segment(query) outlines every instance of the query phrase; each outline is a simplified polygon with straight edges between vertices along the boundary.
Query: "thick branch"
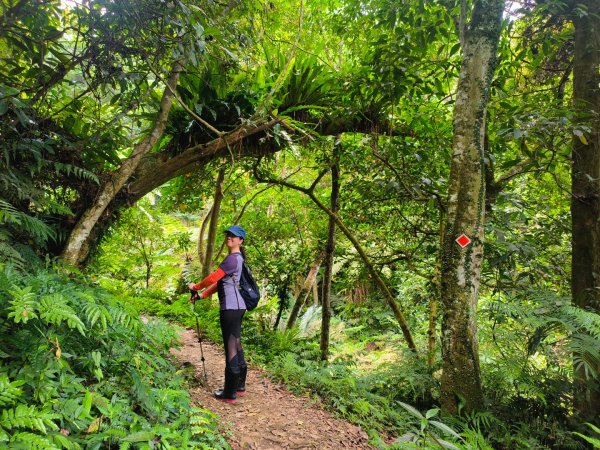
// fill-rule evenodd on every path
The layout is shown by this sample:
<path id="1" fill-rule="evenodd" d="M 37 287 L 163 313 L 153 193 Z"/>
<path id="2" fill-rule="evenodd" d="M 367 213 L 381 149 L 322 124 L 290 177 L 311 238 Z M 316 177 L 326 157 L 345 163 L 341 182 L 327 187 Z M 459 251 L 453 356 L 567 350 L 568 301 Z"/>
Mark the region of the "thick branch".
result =
<path id="1" fill-rule="evenodd" d="M 198 169 L 217 156 L 224 155 L 230 147 L 241 142 L 246 138 L 266 130 L 278 123 L 280 119 L 274 119 L 266 122 L 253 125 L 242 125 L 235 130 L 205 144 L 196 145 L 171 158 L 162 153 L 149 154 L 143 159 L 134 175 L 135 180 L 129 185 L 128 192 L 131 201 L 135 201 L 154 189 L 177 176 L 186 174 Z"/>

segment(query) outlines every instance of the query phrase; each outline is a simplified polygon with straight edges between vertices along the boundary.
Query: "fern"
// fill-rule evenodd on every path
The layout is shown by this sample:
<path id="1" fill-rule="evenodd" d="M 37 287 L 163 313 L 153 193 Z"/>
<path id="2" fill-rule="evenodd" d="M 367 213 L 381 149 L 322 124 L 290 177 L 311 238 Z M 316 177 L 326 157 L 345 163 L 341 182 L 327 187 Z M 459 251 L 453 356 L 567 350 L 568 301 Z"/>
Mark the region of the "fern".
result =
<path id="1" fill-rule="evenodd" d="M 115 298 L 104 291 L 90 288 L 46 270 L 35 273 L 21 273 L 10 267 L 0 267 L 0 338 L 2 365 L 0 380 L 0 448 L 47 449 L 57 448 L 77 450 L 85 443 L 86 448 L 122 447 L 145 448 L 147 433 L 160 437 L 166 448 L 197 448 L 203 446 L 190 439 L 190 398 L 168 356 L 168 349 L 175 333 L 166 323 L 144 325 Z M 219 442 L 216 419 L 197 440 L 208 443 Z M 68 357 L 54 358 L 53 342 L 60 342 L 69 353 Z"/>
<path id="2" fill-rule="evenodd" d="M 122 426 L 108 426 L 103 432 L 102 434 L 110 440 L 115 442 L 127 436 L 127 430 Z"/>
<path id="3" fill-rule="evenodd" d="M 39 210 L 49 212 L 53 214 L 66 215 L 73 215 L 72 210 L 67 206 L 63 204 L 58 202 L 52 198 L 48 198 L 44 197 L 43 201 L 36 200 L 32 200 L 32 204 Z"/>
<path id="4" fill-rule="evenodd" d="M 0 199 L 0 223 L 11 224 L 9 225 L 17 226 L 24 231 L 43 242 L 50 238 L 55 239 L 56 235 L 55 230 L 42 221 L 34 217 L 16 209 L 13 205 L 2 199 Z"/>
<path id="5" fill-rule="evenodd" d="M 83 310 L 85 315 L 85 318 L 91 329 L 99 322 L 101 326 L 100 329 L 102 332 L 106 331 L 108 324 L 112 321 L 112 317 L 109 312 L 107 308 L 94 302 L 93 299 L 85 302 L 83 306 Z"/>
<path id="6" fill-rule="evenodd" d="M 33 318 L 37 318 L 36 310 L 39 304 L 36 300 L 36 295 L 32 291 L 32 286 L 27 286 L 23 288 L 13 285 L 8 293 L 14 298 L 10 303 L 8 318 L 13 317 L 15 323 L 26 323 Z"/>
<path id="7" fill-rule="evenodd" d="M 121 307 L 110 307 L 109 310 L 110 315 L 112 318 L 114 323 L 122 326 L 130 330 L 135 330 L 139 329 L 140 322 L 138 318 L 133 316 L 129 314 Z"/>
<path id="8" fill-rule="evenodd" d="M 132 433 L 122 439 L 123 442 L 132 443 L 145 442 L 152 441 L 156 437 L 155 434 L 149 431 L 137 431 L 139 432 Z"/>
<path id="9" fill-rule="evenodd" d="M 20 386 L 26 383 L 24 380 L 18 380 L 11 382 L 7 374 L 0 374 L 0 407 L 9 406 L 13 404 L 22 396 L 23 392 Z"/>
<path id="10" fill-rule="evenodd" d="M 48 434 L 48 436 L 52 441 L 62 449 L 71 450 L 78 450 L 82 447 L 76 442 L 75 442 L 68 437 L 59 432 L 53 432 Z"/>
<path id="11" fill-rule="evenodd" d="M 597 339 L 600 339 L 600 315 L 593 311 L 588 311 L 581 308 L 570 305 L 564 305 L 559 310 L 558 320 L 560 320 L 563 325 L 572 331 L 586 330 L 590 335 Z"/>
<path id="12" fill-rule="evenodd" d="M 99 184 L 99 180 L 97 176 L 93 173 L 83 168 L 75 166 L 70 164 L 66 164 L 57 162 L 52 163 L 57 174 L 61 173 L 65 173 L 68 175 L 72 174 L 76 175 L 79 179 L 84 179 L 95 182 L 97 184 Z"/>
<path id="13" fill-rule="evenodd" d="M 7 239 L 3 239 L 3 237 L 0 233 L 0 261 L 10 264 L 16 267 L 19 271 L 24 271 L 26 267 L 25 261 L 22 255 L 9 243 Z"/>
<path id="14" fill-rule="evenodd" d="M 596 379 L 600 378 L 600 373 L 598 369 L 600 366 L 600 343 L 598 339 L 594 337 L 585 334 L 577 333 L 571 337 L 567 347 L 573 355 L 574 365 L 576 369 L 583 369 L 584 372 L 587 379 Z"/>
<path id="15" fill-rule="evenodd" d="M 38 411 L 35 406 L 31 406 L 20 404 L 15 407 L 16 408 L 3 410 L 0 416 L 0 425 L 5 429 L 9 430 L 17 428 L 26 428 L 40 431 L 45 434 L 47 431 L 46 427 L 57 431 L 60 428 L 52 421 L 60 416 L 45 410 Z"/>
<path id="16" fill-rule="evenodd" d="M 51 295 L 46 295 L 41 298 L 39 305 L 40 313 L 40 317 L 48 323 L 58 325 L 60 325 L 64 320 L 71 329 L 77 329 L 81 335 L 85 336 L 85 325 L 77 315 L 73 309 L 69 306 L 65 297 L 59 293 L 55 293 Z"/>
<path id="17" fill-rule="evenodd" d="M 54 445 L 54 443 L 42 436 L 33 433 L 27 432 L 19 432 L 12 436 L 10 440 L 11 446 L 9 447 L 15 450 L 19 449 L 36 450 L 61 450 L 61 448 Z"/>

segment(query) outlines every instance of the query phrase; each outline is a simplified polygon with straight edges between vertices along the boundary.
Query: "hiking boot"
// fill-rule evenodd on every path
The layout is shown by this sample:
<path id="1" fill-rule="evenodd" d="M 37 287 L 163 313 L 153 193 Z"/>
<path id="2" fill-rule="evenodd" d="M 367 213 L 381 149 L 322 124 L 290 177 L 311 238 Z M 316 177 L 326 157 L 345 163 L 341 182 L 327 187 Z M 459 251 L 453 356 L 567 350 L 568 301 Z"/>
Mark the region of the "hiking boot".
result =
<path id="1" fill-rule="evenodd" d="M 239 377 L 238 386 L 236 390 L 236 394 L 237 396 L 241 396 L 245 395 L 246 391 L 246 386 L 245 388 L 247 373 L 247 366 L 242 366 L 244 367 L 240 367 L 240 373 Z M 219 397 L 223 397 L 224 388 L 222 388 L 215 392 L 215 396 Z"/>
<path id="2" fill-rule="evenodd" d="M 242 365 L 244 366 L 240 366 L 240 373 L 238 385 L 237 390 L 237 395 L 241 396 L 245 395 L 246 389 L 247 365 Z"/>
<path id="3" fill-rule="evenodd" d="M 238 384 L 240 375 L 239 373 L 235 373 L 230 370 L 226 368 L 225 373 L 225 385 L 223 389 L 218 391 L 214 393 L 215 398 L 221 401 L 229 403 L 236 403 L 236 392 L 235 388 Z"/>

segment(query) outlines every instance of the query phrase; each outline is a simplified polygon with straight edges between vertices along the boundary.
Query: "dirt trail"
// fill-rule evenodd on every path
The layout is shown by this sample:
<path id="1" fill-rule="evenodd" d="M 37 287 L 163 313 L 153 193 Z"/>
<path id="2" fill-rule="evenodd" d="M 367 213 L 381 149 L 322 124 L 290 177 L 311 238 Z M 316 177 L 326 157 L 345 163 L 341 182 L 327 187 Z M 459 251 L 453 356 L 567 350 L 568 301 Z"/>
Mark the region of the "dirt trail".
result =
<path id="1" fill-rule="evenodd" d="M 218 414 L 231 432 L 227 439 L 233 449 L 320 449 L 373 449 L 368 443 L 368 435 L 358 427 L 336 418 L 309 399 L 296 397 L 281 385 L 273 382 L 260 369 L 250 366 L 248 371 L 247 386 L 247 393 L 234 404 L 223 403 L 213 398 L 212 393 L 223 385 L 224 361 L 223 350 L 210 342 L 202 341 L 208 379 L 207 385 L 200 385 L 192 389 L 191 394 L 193 402 Z M 181 350 L 171 350 L 181 363 L 193 365 L 197 380 L 204 380 L 200 356 L 200 346 L 193 330 L 184 330 L 181 336 L 183 344 Z"/>

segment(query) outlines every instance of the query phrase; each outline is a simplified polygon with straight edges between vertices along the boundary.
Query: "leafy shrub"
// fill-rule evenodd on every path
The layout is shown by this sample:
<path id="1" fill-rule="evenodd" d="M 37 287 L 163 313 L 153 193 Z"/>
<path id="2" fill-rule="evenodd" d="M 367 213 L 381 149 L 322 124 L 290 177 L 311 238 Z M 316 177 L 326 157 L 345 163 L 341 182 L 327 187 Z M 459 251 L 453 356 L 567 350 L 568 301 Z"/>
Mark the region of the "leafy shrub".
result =
<path id="1" fill-rule="evenodd" d="M 136 310 L 120 303 L 117 298 L 105 291 L 92 288 L 49 271 L 40 271 L 27 276 L 6 268 L 0 274 L 0 426 L 0 445 L 5 444 L 11 448 L 76 449 L 80 448 L 97 449 L 114 445 L 120 448 L 225 448 L 228 444 L 216 433 L 217 421 L 213 414 L 205 410 L 191 408 L 183 377 L 168 358 L 168 350 L 177 342 L 177 335 L 172 327 L 159 320 L 152 320 L 145 324 L 139 319 Z"/>

